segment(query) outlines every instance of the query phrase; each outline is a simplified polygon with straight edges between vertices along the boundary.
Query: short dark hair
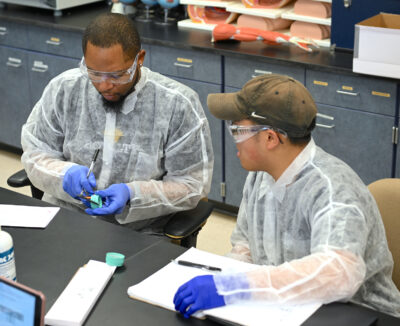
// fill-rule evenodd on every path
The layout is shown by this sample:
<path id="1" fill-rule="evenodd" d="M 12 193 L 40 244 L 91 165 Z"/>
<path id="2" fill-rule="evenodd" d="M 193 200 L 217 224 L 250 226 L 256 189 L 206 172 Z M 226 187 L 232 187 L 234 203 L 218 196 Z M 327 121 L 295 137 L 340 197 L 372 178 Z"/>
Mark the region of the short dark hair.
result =
<path id="1" fill-rule="evenodd" d="M 290 142 L 294 145 L 304 145 L 308 143 L 311 139 L 311 133 L 314 128 L 315 128 L 316 124 L 316 118 L 314 118 L 311 124 L 308 129 L 310 130 L 310 134 L 307 135 L 302 137 L 296 138 L 289 135 L 288 136 Z"/>
<path id="2" fill-rule="evenodd" d="M 101 15 L 100 15 L 90 22 L 84 32 L 82 40 L 82 49 L 84 54 L 86 53 L 87 43 L 89 42 L 98 47 L 107 48 L 117 44 L 121 45 L 125 55 L 129 58 L 134 58 L 141 48 L 141 43 L 139 34 L 132 20 L 127 15 L 112 13 L 106 13 Z"/>
<path id="3" fill-rule="evenodd" d="M 300 137 L 294 137 L 289 134 L 288 135 L 288 139 L 292 145 L 306 145 L 311 139 L 311 133 L 314 128 L 315 128 L 316 124 L 316 118 L 314 118 L 311 123 L 308 129 L 310 132 L 310 133 L 304 136 Z M 250 120 L 256 124 L 261 125 L 263 125 L 264 124 L 261 119 L 256 119 L 252 118 L 248 120 Z M 274 130 L 278 132 L 280 132 L 275 129 Z"/>

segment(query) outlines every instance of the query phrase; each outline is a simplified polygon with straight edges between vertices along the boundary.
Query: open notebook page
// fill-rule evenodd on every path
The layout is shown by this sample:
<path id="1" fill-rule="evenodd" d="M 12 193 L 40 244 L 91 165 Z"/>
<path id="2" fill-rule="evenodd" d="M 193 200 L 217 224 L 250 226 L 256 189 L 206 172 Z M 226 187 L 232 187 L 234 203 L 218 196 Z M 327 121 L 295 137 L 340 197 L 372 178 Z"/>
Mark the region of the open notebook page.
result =
<path id="1" fill-rule="evenodd" d="M 291 326 L 299 325 L 321 306 L 321 304 L 301 305 L 273 305 L 258 301 L 259 302 L 244 302 L 208 310 L 203 311 L 203 314 L 196 314 L 196 318 L 206 315 L 212 316 L 243 325 L 265 325 L 266 321 L 272 325 L 280 325 Z M 172 262 L 161 269 L 141 282 L 128 288 L 128 295 L 132 298 L 141 300 L 174 311 L 173 298 L 179 286 L 196 276 L 200 275 L 211 274 L 210 271 L 206 271 L 196 268 L 183 266 Z M 247 271 L 258 268 L 259 266 L 239 261 L 226 257 L 220 256 L 199 250 L 195 248 L 192 248 L 187 251 L 177 258 L 198 263 L 222 268 L 223 272 L 232 272 Z"/>

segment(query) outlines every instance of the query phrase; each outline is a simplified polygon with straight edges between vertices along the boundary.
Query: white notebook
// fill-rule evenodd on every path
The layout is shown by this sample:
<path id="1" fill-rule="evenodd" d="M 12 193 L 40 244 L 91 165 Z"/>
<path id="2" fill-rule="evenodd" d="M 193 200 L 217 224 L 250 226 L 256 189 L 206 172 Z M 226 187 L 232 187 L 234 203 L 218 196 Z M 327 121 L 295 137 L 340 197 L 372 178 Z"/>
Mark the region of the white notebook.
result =
<path id="1" fill-rule="evenodd" d="M 115 271 L 116 266 L 110 266 L 105 263 L 93 260 L 90 260 L 86 265 L 80 268 L 45 316 L 45 324 L 53 326 L 79 326 L 83 324 L 94 305 Z"/>
<path id="2" fill-rule="evenodd" d="M 300 325 L 318 309 L 322 305 L 318 303 L 305 305 L 275 305 L 257 301 L 251 302 L 244 302 L 217 308 L 205 310 L 201 313 L 196 313 L 194 317 L 199 317 L 210 316 L 243 325 L 265 325 L 267 320 L 269 325 L 288 326 L 295 326 Z M 143 301 L 171 310 L 175 311 L 173 302 L 173 298 L 177 290 L 182 284 L 199 275 L 211 274 L 211 272 L 196 268 L 179 265 L 175 262 L 171 262 L 161 269 L 141 282 L 128 288 L 128 294 L 131 298 Z M 191 248 L 175 260 L 185 260 L 201 264 L 222 268 L 222 272 L 234 272 L 247 271 L 259 268 L 259 266 L 202 251 L 195 248 Z"/>

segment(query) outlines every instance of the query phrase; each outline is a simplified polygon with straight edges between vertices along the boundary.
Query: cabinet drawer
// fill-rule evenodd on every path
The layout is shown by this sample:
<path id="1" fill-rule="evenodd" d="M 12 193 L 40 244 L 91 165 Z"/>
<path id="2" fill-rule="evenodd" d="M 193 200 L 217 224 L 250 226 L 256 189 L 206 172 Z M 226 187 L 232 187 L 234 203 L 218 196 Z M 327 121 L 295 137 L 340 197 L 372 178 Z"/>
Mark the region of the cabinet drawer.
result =
<path id="1" fill-rule="evenodd" d="M 83 54 L 81 46 L 82 34 L 78 32 L 71 32 L 40 27 L 33 26 L 28 29 L 29 43 L 29 48 L 33 50 L 75 58 L 81 58 Z"/>
<path id="2" fill-rule="evenodd" d="M 27 48 L 28 44 L 28 40 L 27 31 L 26 25 L 10 22 L 4 21 L 0 21 L 0 44 L 2 44 L 22 48 Z"/>
<path id="3" fill-rule="evenodd" d="M 0 76 L 4 82 L 0 83 L 0 115 L 1 119 L 0 138 L 0 143 L 10 145 L 21 149 L 21 143 L 20 138 L 22 126 L 26 121 L 31 109 L 29 98 L 29 88 L 30 88 L 28 76 L 28 51 L 2 46 L 0 46 Z"/>
<path id="4" fill-rule="evenodd" d="M 78 67 L 79 61 L 78 59 L 67 58 L 58 56 L 41 53 L 33 52 L 29 52 L 28 59 L 29 76 L 31 96 L 31 106 L 33 107 L 42 95 L 44 89 L 52 78 L 69 69 L 76 68 Z"/>
<path id="5" fill-rule="evenodd" d="M 251 79 L 257 76 L 265 74 L 271 74 L 273 73 L 287 75 L 292 77 L 304 84 L 305 68 L 295 66 L 291 66 L 267 63 L 266 62 L 256 61 L 248 59 L 240 59 L 228 57 L 225 57 L 225 85 L 238 88 L 242 88 L 245 83 Z"/>
<path id="6" fill-rule="evenodd" d="M 392 130 L 394 123 L 394 117 L 348 109 L 319 104 L 318 109 L 317 124 L 315 129 L 312 134 L 316 144 L 320 146 L 329 153 L 334 155 L 350 165 L 366 184 L 368 184 L 378 179 L 391 177 L 393 153 Z"/>
<path id="7" fill-rule="evenodd" d="M 335 73 L 322 72 L 310 70 L 306 71 L 306 86 L 311 93 L 315 101 L 324 104 L 357 109 L 364 111 L 389 115 L 395 115 L 396 99 L 396 92 L 397 86 L 396 82 L 385 80 L 343 75 Z"/>
<path id="8" fill-rule="evenodd" d="M 208 53 L 189 50 L 174 49 L 172 48 L 152 45 L 151 50 L 151 69 L 160 73 L 168 75 L 201 81 L 209 82 L 217 84 L 221 84 L 221 57 L 218 55 Z"/>

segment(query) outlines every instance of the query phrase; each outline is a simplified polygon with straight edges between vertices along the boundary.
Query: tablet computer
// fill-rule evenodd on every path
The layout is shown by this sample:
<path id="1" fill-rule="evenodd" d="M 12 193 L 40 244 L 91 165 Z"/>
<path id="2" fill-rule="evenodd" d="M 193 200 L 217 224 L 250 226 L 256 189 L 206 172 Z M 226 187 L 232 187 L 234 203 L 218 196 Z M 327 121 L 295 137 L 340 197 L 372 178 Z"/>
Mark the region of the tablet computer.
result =
<path id="1" fill-rule="evenodd" d="M 44 319 L 45 297 L 42 293 L 19 283 L 0 276 L 0 326 L 44 326 Z"/>

